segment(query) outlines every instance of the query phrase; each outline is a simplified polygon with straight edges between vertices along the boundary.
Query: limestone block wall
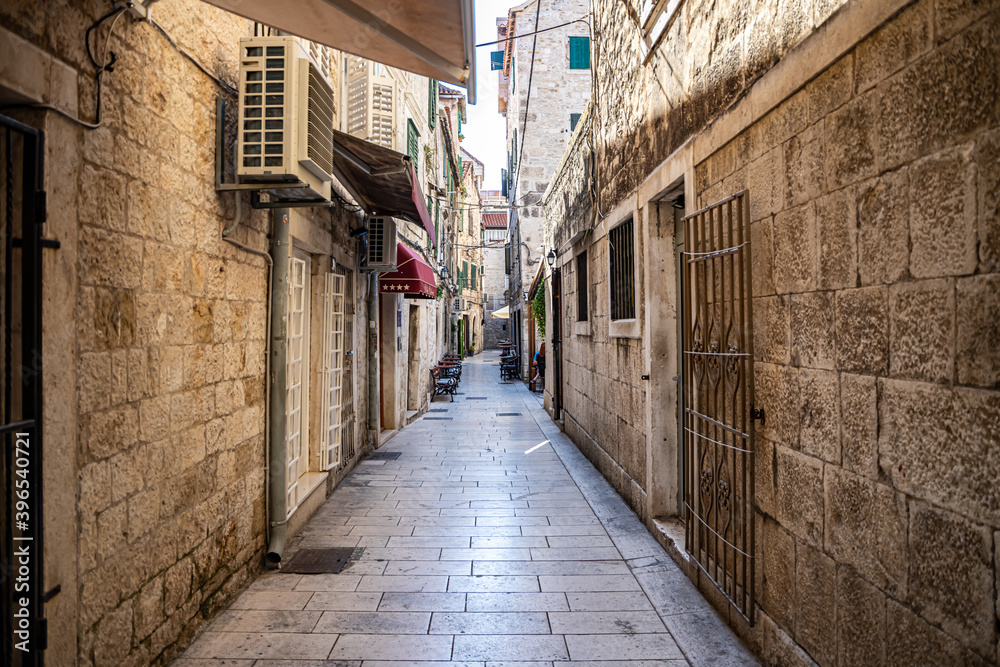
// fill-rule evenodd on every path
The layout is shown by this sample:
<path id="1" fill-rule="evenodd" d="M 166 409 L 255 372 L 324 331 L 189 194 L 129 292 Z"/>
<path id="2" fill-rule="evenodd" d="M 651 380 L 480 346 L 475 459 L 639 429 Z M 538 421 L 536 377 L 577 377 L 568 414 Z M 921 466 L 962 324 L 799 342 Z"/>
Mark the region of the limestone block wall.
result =
<path id="1" fill-rule="evenodd" d="M 602 295 L 601 221 L 624 207 L 638 212 L 652 202 L 631 198 L 656 165 L 690 138 L 694 146 L 690 211 L 745 188 L 750 194 L 757 403 L 768 409 L 756 443 L 757 623 L 751 629 L 678 549 L 689 575 L 770 665 L 997 664 L 1000 578 L 997 484 L 1000 425 L 1000 296 L 997 175 L 1000 116 L 995 101 L 1000 90 L 999 10 L 993 5 L 920 1 L 903 3 L 871 32 L 841 32 L 833 64 L 782 93 L 802 72 L 773 64 L 836 14 L 839 3 L 802 3 L 807 20 L 799 22 L 790 8 L 726 6 L 704 16 L 690 3 L 652 67 L 643 67 L 627 5 L 601 2 L 594 8 L 604 36 L 598 48 L 600 86 L 591 136 L 599 157 L 596 177 L 586 171 L 586 149 L 574 144 L 546 200 L 547 232 L 558 246 L 581 230 L 593 230 L 567 254 L 588 248 L 592 291 Z M 623 399 L 616 376 L 606 379 L 597 366 L 612 361 L 592 321 L 590 337 L 577 335 L 566 341 L 566 430 L 612 482 L 628 468 L 621 437 L 600 424 L 602 407 Z M 766 115 L 751 103 L 739 108 L 739 95 L 773 69 L 785 78 L 770 77 L 766 88 L 777 106 Z M 842 30 L 878 4 L 848 1 L 838 8 L 851 17 L 837 24 Z M 566 314 L 574 313 L 572 259 L 563 256 Z M 712 151 L 700 149 L 735 126 L 734 139 Z M 597 425 L 583 428 L 575 413 L 582 403 Z M 739 112 L 713 127 L 710 121 L 731 103 Z M 587 204 L 591 183 L 597 187 L 596 215 Z M 801 67 L 812 53 L 805 44 L 796 61 Z M 643 506 L 623 493 L 635 512 Z"/>
<path id="2" fill-rule="evenodd" d="M 235 219 L 234 196 L 214 191 L 215 99 L 221 94 L 235 113 L 235 98 L 178 52 L 153 25 L 122 15 L 109 42 L 118 59 L 114 71 L 105 75 L 101 129 L 85 130 L 53 114 L 20 115 L 47 132 L 45 180 L 52 204 L 48 234 L 64 244 L 46 258 L 45 346 L 47 384 L 56 390 L 46 395 L 46 484 L 54 485 L 47 513 L 47 588 L 61 583 L 62 591 L 47 607 L 50 623 L 48 660 L 51 664 L 108 665 L 167 664 L 196 631 L 250 581 L 260 567 L 265 537 L 265 357 L 267 268 L 264 260 L 223 243 L 219 232 Z M 84 50 L 84 30 L 109 8 L 100 2 L 47 5 L 14 2 L 0 6 L 1 25 L 58 66 L 62 84 L 57 97 L 43 98 L 91 121 L 94 107 L 93 69 Z M 236 83 L 238 39 L 253 34 L 253 23 L 192 0 L 157 4 L 153 17 L 197 62 L 229 84 Z M 268 215 L 245 206 L 234 238 L 255 250 L 267 250 Z M 332 245 L 348 248 L 346 219 L 326 214 L 322 230 L 307 229 L 308 242 L 329 253 Z M 94 36 L 101 55 L 112 24 L 109 20 Z"/>
<path id="3" fill-rule="evenodd" d="M 776 664 L 791 654 L 821 664 L 997 664 L 997 609 L 1000 448 L 1000 290 L 997 201 L 1000 118 L 995 102 L 1000 85 L 999 12 L 966 8 L 954 12 L 924 0 L 911 4 L 810 83 L 695 169 L 702 205 L 747 187 L 751 198 L 757 399 L 769 416 L 757 442 L 758 569 L 764 656 Z"/>

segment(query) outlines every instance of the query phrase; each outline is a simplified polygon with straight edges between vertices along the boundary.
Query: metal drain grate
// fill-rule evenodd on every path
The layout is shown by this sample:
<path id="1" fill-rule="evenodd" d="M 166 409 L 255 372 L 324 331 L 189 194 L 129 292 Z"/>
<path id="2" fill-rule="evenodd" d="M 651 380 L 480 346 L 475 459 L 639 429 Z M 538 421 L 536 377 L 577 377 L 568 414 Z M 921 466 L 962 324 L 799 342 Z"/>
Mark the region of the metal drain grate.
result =
<path id="1" fill-rule="evenodd" d="M 281 569 L 282 573 L 311 574 L 340 573 L 351 558 L 356 548 L 350 547 L 343 548 L 313 549 L 300 549 Z"/>
<path id="2" fill-rule="evenodd" d="M 448 417 L 426 417 L 423 419 L 428 420 L 451 420 L 454 418 Z"/>
<path id="3" fill-rule="evenodd" d="M 483 396 L 471 396 L 464 399 L 467 400 L 487 400 L 487 397 Z"/>
<path id="4" fill-rule="evenodd" d="M 497 413 L 497 416 L 503 417 L 508 416 L 520 416 L 523 414 L 519 412 L 511 412 L 509 413 Z"/>
<path id="5" fill-rule="evenodd" d="M 399 458 L 402 453 L 401 451 L 389 451 L 377 450 L 368 456 L 366 460 L 395 460 Z"/>
<path id="6" fill-rule="evenodd" d="M 426 412 L 433 413 L 444 413 L 448 411 L 448 409 L 430 409 Z"/>

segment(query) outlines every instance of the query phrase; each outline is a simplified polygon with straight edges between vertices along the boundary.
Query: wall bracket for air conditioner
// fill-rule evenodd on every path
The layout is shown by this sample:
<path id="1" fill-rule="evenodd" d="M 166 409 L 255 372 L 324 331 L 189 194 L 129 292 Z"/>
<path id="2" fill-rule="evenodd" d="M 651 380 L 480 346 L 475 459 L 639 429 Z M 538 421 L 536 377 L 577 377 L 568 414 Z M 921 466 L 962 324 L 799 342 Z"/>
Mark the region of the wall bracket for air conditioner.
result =
<path id="1" fill-rule="evenodd" d="M 218 97 L 216 101 L 216 141 L 215 164 L 215 190 L 219 192 L 232 191 L 251 191 L 251 206 L 256 209 L 311 207 L 332 207 L 336 204 L 330 200 L 276 201 L 261 201 L 260 192 L 266 191 L 309 187 L 303 181 L 289 181 L 242 183 L 223 183 L 224 175 L 225 145 L 225 122 L 226 104 L 224 99 Z"/>

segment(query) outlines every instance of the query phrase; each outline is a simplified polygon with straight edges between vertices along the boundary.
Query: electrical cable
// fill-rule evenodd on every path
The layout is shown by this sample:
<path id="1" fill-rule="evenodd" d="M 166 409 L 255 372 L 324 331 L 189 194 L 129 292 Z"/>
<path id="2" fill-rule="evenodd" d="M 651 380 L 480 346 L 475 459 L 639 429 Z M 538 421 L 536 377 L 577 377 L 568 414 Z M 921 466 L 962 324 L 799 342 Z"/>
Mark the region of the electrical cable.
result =
<path id="1" fill-rule="evenodd" d="M 148 22 L 160 32 L 167 40 L 175 50 L 188 60 L 198 69 L 217 83 L 222 88 L 233 94 L 239 93 L 236 88 L 210 72 L 190 54 L 185 50 L 168 34 L 164 28 L 154 21 L 150 20 Z"/>
<path id="2" fill-rule="evenodd" d="M 537 32 L 533 37 L 532 49 L 529 70 L 529 75 L 524 108 L 523 112 L 524 116 L 524 120 L 522 124 L 521 142 L 516 169 L 517 176 L 515 176 L 514 187 L 516 190 L 517 180 L 519 176 L 525 141 L 525 135 L 530 102 L 533 73 L 534 60 L 537 46 Z M 536 0 L 536 15 L 534 25 L 537 29 L 540 14 L 541 0 Z"/>
<path id="3" fill-rule="evenodd" d="M 522 38 L 553 30 L 579 22 L 586 22 L 587 18 L 585 17 L 547 28 L 524 34 L 509 37 L 499 40 L 475 45 L 476 48 L 494 45 L 507 42 L 509 40 Z"/>
<path id="4" fill-rule="evenodd" d="M 112 10 L 102 16 L 89 27 L 85 33 L 85 46 L 88 57 L 95 68 L 101 69 L 105 66 L 97 62 L 92 53 L 90 42 L 90 38 L 91 32 L 98 28 L 103 22 L 116 15 L 119 15 L 126 11 L 127 7 L 119 7 Z M 112 24 L 112 33 L 114 28 Z M 110 33 L 108 39 L 110 42 Z"/>

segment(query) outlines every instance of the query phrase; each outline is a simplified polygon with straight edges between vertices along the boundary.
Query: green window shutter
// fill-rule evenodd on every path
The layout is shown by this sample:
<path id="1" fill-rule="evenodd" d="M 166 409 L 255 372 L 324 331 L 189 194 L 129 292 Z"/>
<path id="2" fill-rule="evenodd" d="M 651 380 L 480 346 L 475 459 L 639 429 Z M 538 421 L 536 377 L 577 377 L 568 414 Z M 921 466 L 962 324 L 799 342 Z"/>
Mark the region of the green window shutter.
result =
<path id="1" fill-rule="evenodd" d="M 436 199 L 435 203 L 434 216 L 435 238 L 440 239 L 439 225 L 440 207 L 440 201 Z M 437 241 L 438 245 L 440 245 L 440 241 Z"/>
<path id="2" fill-rule="evenodd" d="M 497 51 L 491 52 L 490 56 L 491 64 L 491 71 L 502 70 L 503 68 L 505 51 Z"/>
<path id="3" fill-rule="evenodd" d="M 418 139 L 420 135 L 412 119 L 407 119 L 407 153 L 411 158 L 415 169 L 417 169 L 419 164 L 419 144 Z"/>
<path id="4" fill-rule="evenodd" d="M 464 231 L 465 210 L 460 210 L 458 213 L 458 231 L 460 232 Z"/>
<path id="5" fill-rule="evenodd" d="M 429 215 L 433 209 L 432 202 L 432 197 L 429 195 L 427 195 L 427 211 Z M 436 242 L 436 232 L 435 235 L 435 242 L 429 242 L 429 248 L 433 248 Z"/>
<path id="6" fill-rule="evenodd" d="M 569 37 L 569 52 L 570 56 L 569 69 L 590 69 L 590 37 Z"/>
<path id="7" fill-rule="evenodd" d="M 429 95 L 428 126 L 433 130 L 436 126 L 436 112 L 438 92 L 438 82 L 433 79 L 429 79 Z"/>
<path id="8" fill-rule="evenodd" d="M 468 281 L 468 262 L 463 259 L 463 265 L 462 274 L 463 278 L 462 282 L 464 287 Z"/>
<path id="9" fill-rule="evenodd" d="M 501 169 L 501 191 L 502 197 L 506 198 L 508 195 L 508 169 Z"/>
<path id="10" fill-rule="evenodd" d="M 472 272 L 471 276 L 472 280 L 472 284 L 471 286 L 473 290 L 477 290 L 477 275 L 478 271 L 477 267 L 474 263 L 472 266 Z"/>
<path id="11" fill-rule="evenodd" d="M 574 131 L 581 117 L 581 113 L 571 113 L 570 116 L 570 127 L 571 133 Z"/>

